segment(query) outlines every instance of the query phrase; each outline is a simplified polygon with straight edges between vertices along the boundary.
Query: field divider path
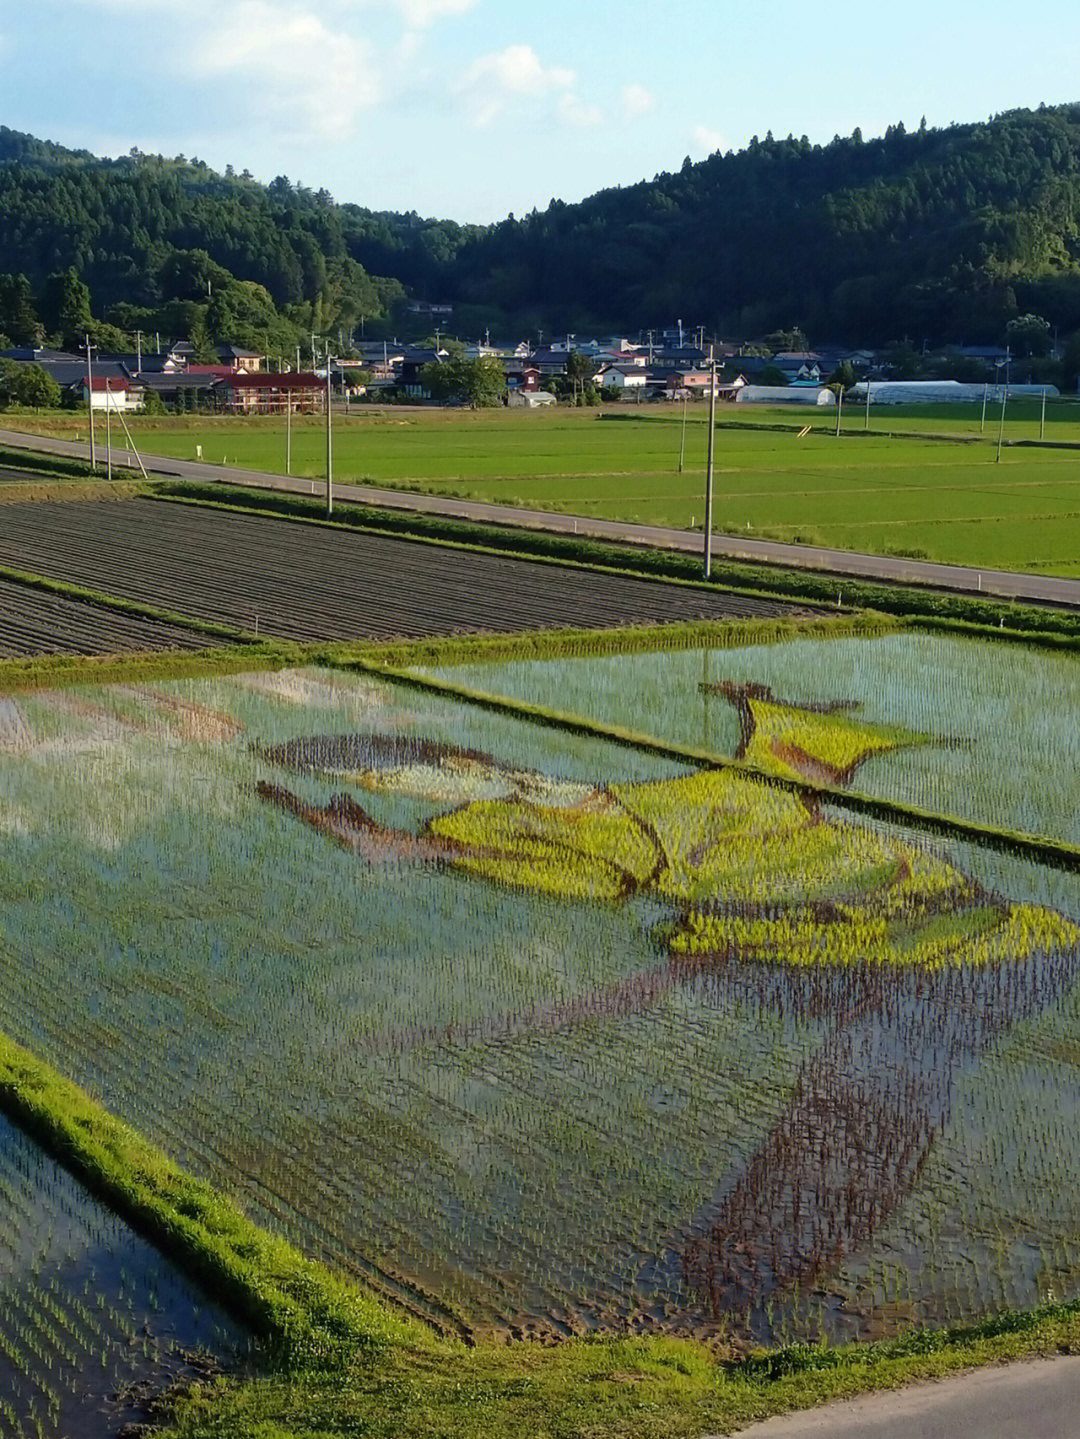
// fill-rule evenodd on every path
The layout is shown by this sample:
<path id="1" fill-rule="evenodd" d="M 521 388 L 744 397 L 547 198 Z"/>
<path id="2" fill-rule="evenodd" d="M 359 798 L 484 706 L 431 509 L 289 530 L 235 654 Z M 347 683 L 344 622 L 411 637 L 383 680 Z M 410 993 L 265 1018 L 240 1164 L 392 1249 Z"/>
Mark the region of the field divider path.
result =
<path id="1" fill-rule="evenodd" d="M 1030 858 L 1067 872 L 1080 873 L 1080 847 L 1047 837 L 1012 831 L 927 810 L 907 803 L 775 775 L 741 761 L 700 748 L 660 740 L 641 733 L 579 716 L 476 690 L 439 679 L 357 658 L 342 665 L 408 687 L 454 699 L 544 726 L 615 743 L 693 766 L 728 770 L 752 780 L 856 814 Z"/>
<path id="2" fill-rule="evenodd" d="M 791 544 L 714 533 L 713 552 L 725 558 L 814 570 L 831 574 L 1080 608 L 1080 581 L 861 553 L 819 546 Z M 693 532 L 510 506 L 449 499 L 439 496 L 335 481 L 334 492 L 340 502 L 373 506 L 521 528 L 536 529 L 657 549 L 700 553 L 704 538 Z M 325 482 L 139 452 L 151 475 L 317 496 L 325 489 Z M 13 448 L 85 459 L 88 447 L 81 442 L 54 439 L 0 429 L 0 442 Z M 127 451 L 113 449 L 113 465 L 123 467 L 130 458 Z"/>

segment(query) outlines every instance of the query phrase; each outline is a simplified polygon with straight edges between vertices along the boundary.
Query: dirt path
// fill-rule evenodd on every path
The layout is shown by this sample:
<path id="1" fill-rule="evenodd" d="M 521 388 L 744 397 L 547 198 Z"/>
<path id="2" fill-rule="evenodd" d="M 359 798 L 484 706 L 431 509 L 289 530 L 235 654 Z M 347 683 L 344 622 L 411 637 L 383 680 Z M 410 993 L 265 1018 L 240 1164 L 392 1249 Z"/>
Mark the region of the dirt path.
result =
<path id="1" fill-rule="evenodd" d="M 1076 1439 L 1080 1432 L 1080 1357 L 1073 1356 L 987 1367 L 945 1379 L 920 1383 L 774 1419 L 739 1432 L 739 1439 L 957 1439 L 957 1435 L 978 1439 Z"/>

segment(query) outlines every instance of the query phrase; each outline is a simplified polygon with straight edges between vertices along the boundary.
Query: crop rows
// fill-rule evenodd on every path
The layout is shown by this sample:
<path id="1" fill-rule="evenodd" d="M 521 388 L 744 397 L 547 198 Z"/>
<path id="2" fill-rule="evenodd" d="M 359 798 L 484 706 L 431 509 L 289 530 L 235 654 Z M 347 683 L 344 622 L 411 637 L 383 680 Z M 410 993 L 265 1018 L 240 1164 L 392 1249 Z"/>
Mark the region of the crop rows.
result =
<path id="1" fill-rule="evenodd" d="M 562 627 L 602 627 L 683 620 L 789 616 L 800 612 L 781 602 L 728 595 L 651 580 L 556 567 L 520 559 L 452 550 L 381 536 L 285 523 L 265 516 L 227 513 L 143 500 L 117 502 L 16 505 L 6 509 L 0 543 L 0 563 L 193 617 L 295 641 L 374 639 Z"/>
<path id="2" fill-rule="evenodd" d="M 187 629 L 0 579 L 0 658 L 52 654 L 73 654 L 88 655 L 123 652 L 202 649 L 207 643 L 205 636 Z"/>

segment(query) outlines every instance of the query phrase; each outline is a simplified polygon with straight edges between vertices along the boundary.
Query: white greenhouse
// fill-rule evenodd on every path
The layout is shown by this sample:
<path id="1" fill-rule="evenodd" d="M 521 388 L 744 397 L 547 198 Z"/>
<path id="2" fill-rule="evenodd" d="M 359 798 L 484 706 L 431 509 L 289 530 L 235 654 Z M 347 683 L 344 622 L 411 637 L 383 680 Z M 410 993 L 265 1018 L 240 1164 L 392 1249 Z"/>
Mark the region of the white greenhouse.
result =
<path id="1" fill-rule="evenodd" d="M 764 386 L 748 384 L 738 389 L 734 401 L 739 404 L 790 405 L 826 407 L 835 405 L 835 395 L 827 387 L 807 386 Z"/>
<path id="2" fill-rule="evenodd" d="M 932 403 L 981 403 L 985 393 L 989 403 L 1000 402 L 1006 395 L 1010 398 L 1040 398 L 1045 394 L 1047 398 L 1058 398 L 1059 392 L 1055 386 L 1047 384 L 1014 384 L 1007 387 L 945 380 L 928 381 L 880 381 L 860 382 L 851 387 L 844 398 L 853 403 L 866 403 L 869 387 L 869 402 L 873 405 L 927 404 Z"/>

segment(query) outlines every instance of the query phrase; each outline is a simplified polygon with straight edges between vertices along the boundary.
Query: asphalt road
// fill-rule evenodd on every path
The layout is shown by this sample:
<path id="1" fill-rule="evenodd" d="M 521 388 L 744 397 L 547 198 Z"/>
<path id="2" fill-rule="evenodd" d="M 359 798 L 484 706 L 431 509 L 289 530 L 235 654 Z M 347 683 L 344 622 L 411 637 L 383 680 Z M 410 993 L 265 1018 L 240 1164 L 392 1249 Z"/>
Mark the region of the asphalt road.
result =
<path id="1" fill-rule="evenodd" d="M 1080 1432 L 1080 1357 L 1071 1356 L 983 1368 L 956 1377 L 921 1383 L 775 1419 L 740 1431 L 738 1439 L 957 1439 L 957 1435 L 978 1439 L 1076 1439 Z"/>
<path id="2" fill-rule="evenodd" d="M 745 537 L 716 534 L 713 538 L 713 556 L 817 570 L 841 577 L 865 578 L 1076 607 L 1080 607 L 1080 581 L 998 570 L 980 571 L 967 567 L 880 556 L 814 546 L 791 545 Z M 433 496 L 350 484 L 334 484 L 334 495 L 342 501 L 526 528 L 534 528 L 656 548 L 701 553 L 702 537 L 683 530 L 646 526 Z M 324 482 L 144 454 L 142 458 L 151 474 L 306 494 L 323 494 Z M 0 430 L 0 442 L 7 446 L 87 459 L 87 444 Z M 114 447 L 112 460 L 121 473 L 127 473 L 131 455 Z M 99 463 L 104 463 L 104 447 L 99 447 Z"/>

